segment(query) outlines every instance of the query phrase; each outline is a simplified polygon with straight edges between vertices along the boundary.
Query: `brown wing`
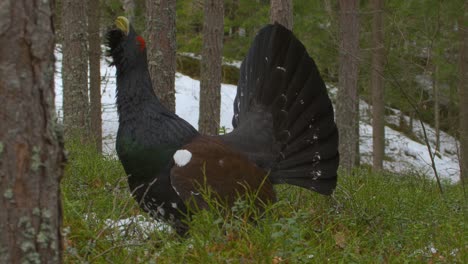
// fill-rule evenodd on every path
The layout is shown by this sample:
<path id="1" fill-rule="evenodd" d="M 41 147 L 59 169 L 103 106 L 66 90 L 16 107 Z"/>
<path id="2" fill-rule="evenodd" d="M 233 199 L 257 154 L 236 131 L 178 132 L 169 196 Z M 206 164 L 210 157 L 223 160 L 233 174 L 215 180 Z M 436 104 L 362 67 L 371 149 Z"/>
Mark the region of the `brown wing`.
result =
<path id="1" fill-rule="evenodd" d="M 226 202 L 231 207 L 238 197 L 244 195 L 249 191 L 253 193 L 258 191 L 257 198 L 257 206 L 275 200 L 275 194 L 272 185 L 267 178 L 268 172 L 258 167 L 247 159 L 244 155 L 231 149 L 219 140 L 213 137 L 200 136 L 182 148 L 190 152 L 191 156 L 189 161 L 178 165 L 176 160 L 171 170 L 171 182 L 173 187 L 180 197 L 187 203 L 193 199 L 199 209 L 203 209 L 207 207 L 207 203 L 203 200 L 200 188 L 209 187 L 222 202 Z"/>

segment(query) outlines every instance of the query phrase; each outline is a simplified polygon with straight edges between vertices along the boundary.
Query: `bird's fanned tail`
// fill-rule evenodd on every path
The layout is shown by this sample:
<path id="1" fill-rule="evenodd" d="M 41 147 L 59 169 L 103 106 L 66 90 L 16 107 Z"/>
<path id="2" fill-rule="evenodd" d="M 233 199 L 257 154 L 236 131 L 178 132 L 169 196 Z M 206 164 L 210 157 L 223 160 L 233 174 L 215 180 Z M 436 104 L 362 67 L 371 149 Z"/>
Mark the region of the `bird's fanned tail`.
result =
<path id="1" fill-rule="evenodd" d="M 334 119 L 334 111 L 324 83 L 313 60 L 309 56 L 303 45 L 290 31 L 279 24 L 265 26 L 257 35 L 242 65 L 237 94 L 234 104 L 233 125 L 235 129 L 231 135 L 225 136 L 227 142 L 242 141 L 248 141 L 248 145 L 236 144 L 240 150 L 244 152 L 261 166 L 270 171 L 270 179 L 272 183 L 286 183 L 296 185 L 325 194 L 332 193 L 336 185 L 339 160 L 338 147 L 338 133 Z M 254 131 L 246 134 L 241 131 Z M 264 144 L 271 144 L 267 148 Z"/>

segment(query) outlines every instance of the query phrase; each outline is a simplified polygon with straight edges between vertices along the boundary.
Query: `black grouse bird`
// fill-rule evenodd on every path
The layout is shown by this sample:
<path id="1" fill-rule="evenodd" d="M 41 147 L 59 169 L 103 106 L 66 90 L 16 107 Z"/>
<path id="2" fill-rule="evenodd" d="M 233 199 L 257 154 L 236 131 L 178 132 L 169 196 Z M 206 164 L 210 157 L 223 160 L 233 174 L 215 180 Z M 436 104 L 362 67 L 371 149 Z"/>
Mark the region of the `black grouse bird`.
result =
<path id="1" fill-rule="evenodd" d="M 117 103 L 119 118 L 119 126 L 116 144 L 117 153 L 127 174 L 130 190 L 141 207 L 153 217 L 170 221 L 179 233 L 185 233 L 186 227 L 183 220 L 187 211 L 187 202 L 192 201 L 200 208 L 205 208 L 206 204 L 199 192 L 200 184 L 205 184 L 215 192 L 219 198 L 230 205 L 248 189 L 258 190 L 258 199 L 264 202 L 275 201 L 275 194 L 272 185 L 285 183 L 300 186 L 327 195 L 332 193 L 336 185 L 339 160 L 338 147 L 338 134 L 334 118 L 334 111 L 324 83 L 313 60 L 309 56 L 303 45 L 289 30 L 278 24 L 268 25 L 259 31 L 241 67 L 237 93 L 234 103 L 233 132 L 218 136 L 202 136 L 187 122 L 165 108 L 154 93 L 150 79 L 144 40 L 134 30 L 125 17 L 118 17 L 115 22 L 116 27 L 107 33 L 109 53 L 117 70 Z"/>

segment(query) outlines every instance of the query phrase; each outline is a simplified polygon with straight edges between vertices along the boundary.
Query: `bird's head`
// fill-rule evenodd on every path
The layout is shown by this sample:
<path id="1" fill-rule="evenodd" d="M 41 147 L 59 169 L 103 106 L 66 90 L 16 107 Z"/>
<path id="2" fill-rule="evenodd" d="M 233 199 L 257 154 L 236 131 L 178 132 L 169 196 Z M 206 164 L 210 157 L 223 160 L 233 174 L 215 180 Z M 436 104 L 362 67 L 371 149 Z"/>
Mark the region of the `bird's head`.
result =
<path id="1" fill-rule="evenodd" d="M 146 47 L 145 40 L 137 34 L 127 18 L 120 15 L 115 21 L 115 27 L 108 31 L 106 35 L 108 50 L 107 54 L 112 57 L 112 61 L 111 65 L 115 65 L 119 71 L 138 66 L 139 65 L 147 65 L 146 52 Z"/>

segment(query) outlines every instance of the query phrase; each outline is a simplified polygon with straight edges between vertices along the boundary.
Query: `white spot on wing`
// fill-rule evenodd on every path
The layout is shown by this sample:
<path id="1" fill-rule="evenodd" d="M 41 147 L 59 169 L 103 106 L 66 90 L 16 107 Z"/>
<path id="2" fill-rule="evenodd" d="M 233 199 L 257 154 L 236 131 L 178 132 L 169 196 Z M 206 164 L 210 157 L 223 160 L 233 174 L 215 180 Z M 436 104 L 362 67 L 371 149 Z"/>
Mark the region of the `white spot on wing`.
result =
<path id="1" fill-rule="evenodd" d="M 286 72 L 286 69 L 284 67 L 278 66 L 275 68 L 281 70 L 284 72 Z"/>
<path id="2" fill-rule="evenodd" d="M 177 203 L 173 202 L 172 201 L 171 206 L 176 209 L 177 209 Z"/>
<path id="3" fill-rule="evenodd" d="M 175 162 L 178 167 L 182 167 L 189 163 L 191 159 L 192 155 L 193 154 L 189 151 L 184 149 L 180 149 L 182 150 L 177 150 L 173 156 L 173 158 Z"/>

